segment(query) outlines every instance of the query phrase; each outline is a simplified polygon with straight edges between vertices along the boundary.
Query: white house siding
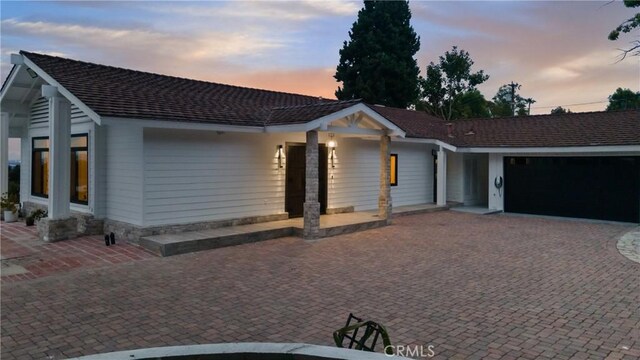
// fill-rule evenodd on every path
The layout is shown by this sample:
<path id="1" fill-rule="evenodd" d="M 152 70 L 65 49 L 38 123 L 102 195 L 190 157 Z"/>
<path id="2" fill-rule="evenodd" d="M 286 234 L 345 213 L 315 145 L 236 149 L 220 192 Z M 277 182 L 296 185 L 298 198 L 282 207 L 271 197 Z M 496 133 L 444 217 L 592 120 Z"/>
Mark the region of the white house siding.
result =
<path id="1" fill-rule="evenodd" d="M 464 202 L 464 194 L 463 190 L 464 182 L 463 155 L 464 154 L 448 152 L 447 155 L 447 169 L 446 173 L 447 185 L 447 201 L 460 202 L 460 203 Z"/>
<path id="2" fill-rule="evenodd" d="M 431 153 L 432 147 L 425 144 L 392 142 L 391 149 L 391 153 L 398 154 L 398 186 L 391 186 L 391 193 L 393 206 L 397 206 L 421 204 L 434 202 L 433 195 L 433 158 Z"/>
<path id="3" fill-rule="evenodd" d="M 107 214 L 107 154 L 106 141 L 107 131 L 106 127 L 96 125 L 93 138 L 93 142 L 95 151 L 90 154 L 91 160 L 95 165 L 94 171 L 95 175 L 94 187 L 95 191 L 94 196 L 94 215 L 99 218 L 104 218 Z"/>
<path id="4" fill-rule="evenodd" d="M 354 206 L 356 211 L 376 209 L 378 205 L 379 187 L 379 173 L 380 167 L 379 152 L 380 146 L 378 141 L 366 140 L 351 138 L 339 138 L 336 153 L 335 168 L 328 170 L 328 208 L 336 208 Z"/>
<path id="5" fill-rule="evenodd" d="M 339 138 L 336 153 L 336 167 L 328 171 L 328 208 L 336 208 L 350 206 L 354 206 L 356 211 L 373 210 L 378 206 L 380 161 L 379 156 L 380 146 L 378 141 L 353 138 Z M 391 188 L 393 206 L 413 205 L 433 202 L 433 159 L 431 153 L 431 146 L 425 144 L 392 142 L 390 148 L 390 152 L 398 155 L 398 185 Z"/>
<path id="6" fill-rule="evenodd" d="M 489 164 L 489 158 L 488 154 L 481 154 L 479 162 L 479 177 L 478 181 L 480 182 L 480 197 L 481 199 L 480 204 L 483 206 L 488 206 L 488 198 L 489 194 L 488 189 Z"/>
<path id="7" fill-rule="evenodd" d="M 48 205 L 48 199 L 34 196 L 31 195 L 31 171 L 32 139 L 35 137 L 49 137 L 49 129 L 48 119 L 49 115 L 48 99 L 41 97 L 33 100 L 30 106 L 29 120 L 25 128 L 25 132 L 21 140 L 21 201 L 28 201 L 45 205 Z M 89 195 L 89 205 L 71 204 L 71 210 L 80 212 L 93 213 L 93 207 L 95 203 L 96 194 L 95 179 L 95 167 L 96 163 L 92 154 L 95 153 L 95 142 L 93 138 L 95 126 L 94 122 L 90 118 L 74 105 L 72 103 L 71 108 L 71 134 L 80 134 L 85 133 L 89 134 Z"/>
<path id="8" fill-rule="evenodd" d="M 144 136 L 144 167 L 145 183 L 144 187 L 145 225 L 173 224 L 215 220 L 284 213 L 285 167 L 279 169 L 277 165 L 277 145 L 283 145 L 287 142 L 304 142 L 304 134 L 286 136 L 277 134 L 239 134 L 181 130 L 145 129 Z"/>
<path id="9" fill-rule="evenodd" d="M 104 131 L 103 138 L 105 144 L 104 163 L 104 177 L 106 184 L 106 202 L 105 207 L 106 217 L 113 220 L 125 222 L 137 225 L 143 225 L 143 129 L 139 127 L 127 126 L 105 126 L 99 130 Z"/>

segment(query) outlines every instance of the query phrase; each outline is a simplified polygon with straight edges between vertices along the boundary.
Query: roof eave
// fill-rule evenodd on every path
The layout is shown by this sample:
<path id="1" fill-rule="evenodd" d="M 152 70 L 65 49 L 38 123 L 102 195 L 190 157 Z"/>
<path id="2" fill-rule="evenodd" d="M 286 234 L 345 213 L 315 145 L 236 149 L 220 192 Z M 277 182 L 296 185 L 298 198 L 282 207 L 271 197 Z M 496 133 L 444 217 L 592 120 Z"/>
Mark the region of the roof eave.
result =
<path id="1" fill-rule="evenodd" d="M 60 94 L 61 94 L 86 114 L 90 118 L 99 125 L 103 124 L 102 123 L 101 116 L 84 103 L 47 73 L 34 62 L 28 58 L 21 50 L 20 55 L 22 58 L 25 65 L 33 70 L 33 71 L 50 85 L 55 86 Z"/>

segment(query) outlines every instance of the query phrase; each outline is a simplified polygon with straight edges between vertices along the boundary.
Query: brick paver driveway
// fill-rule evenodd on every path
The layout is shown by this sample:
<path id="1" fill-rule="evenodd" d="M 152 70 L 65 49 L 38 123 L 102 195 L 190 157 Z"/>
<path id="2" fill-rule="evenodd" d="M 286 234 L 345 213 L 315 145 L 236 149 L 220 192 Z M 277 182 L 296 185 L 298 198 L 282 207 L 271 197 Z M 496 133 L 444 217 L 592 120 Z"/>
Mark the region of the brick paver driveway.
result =
<path id="1" fill-rule="evenodd" d="M 437 358 L 485 357 L 490 358 L 637 358 L 640 354 L 640 266 L 616 253 L 615 240 L 631 227 L 500 215 L 484 216 L 446 212 L 399 218 L 389 227 L 308 243 L 294 237 L 167 258 L 151 258 L 99 267 L 82 268 L 33 280 L 2 284 L 2 359 L 60 357 L 152 346 L 243 341 L 300 342 L 331 345 L 331 332 L 342 325 L 349 312 L 385 323 L 395 344 L 434 345 Z"/>

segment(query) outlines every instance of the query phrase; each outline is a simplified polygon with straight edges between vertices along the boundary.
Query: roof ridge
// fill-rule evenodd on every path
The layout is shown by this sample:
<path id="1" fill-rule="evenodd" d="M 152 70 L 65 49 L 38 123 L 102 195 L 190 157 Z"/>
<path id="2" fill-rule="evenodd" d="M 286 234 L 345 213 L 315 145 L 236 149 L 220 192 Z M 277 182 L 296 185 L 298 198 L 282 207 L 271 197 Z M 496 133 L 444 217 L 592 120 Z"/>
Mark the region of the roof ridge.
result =
<path id="1" fill-rule="evenodd" d="M 596 110 L 584 112 L 576 112 L 557 114 L 539 114 L 529 115 L 509 116 L 487 117 L 477 117 L 451 120 L 452 123 L 467 121 L 481 121 L 485 120 L 520 119 L 526 119 L 539 118 L 550 117 L 573 116 L 582 116 L 590 114 L 608 114 L 628 112 L 640 112 L 640 109 L 627 109 L 625 110 L 613 110 L 609 111 L 605 110 Z"/>
<path id="2" fill-rule="evenodd" d="M 321 101 L 314 103 L 296 105 L 286 106 L 282 106 L 272 107 L 271 110 L 282 110 L 299 108 L 306 107 L 320 106 L 332 104 L 333 105 L 351 103 L 351 102 L 356 103 L 362 102 L 361 99 L 341 100 L 336 100 L 326 99 L 320 98 L 320 100 L 331 100 L 329 101 Z"/>
<path id="3" fill-rule="evenodd" d="M 234 85 L 202 80 L 172 75 L 163 74 L 147 71 L 131 69 L 110 65 L 101 64 L 92 62 L 45 54 L 20 50 L 20 54 L 27 56 L 32 55 L 58 59 L 68 61 L 113 69 L 126 72 L 151 75 L 175 79 L 185 81 L 189 81 L 226 87 L 230 88 L 241 89 L 264 92 L 267 93 L 289 95 L 312 98 L 318 98 L 318 96 L 295 93 L 290 92 L 278 91 Z M 337 101 L 332 99 L 323 99 L 329 101 Z"/>

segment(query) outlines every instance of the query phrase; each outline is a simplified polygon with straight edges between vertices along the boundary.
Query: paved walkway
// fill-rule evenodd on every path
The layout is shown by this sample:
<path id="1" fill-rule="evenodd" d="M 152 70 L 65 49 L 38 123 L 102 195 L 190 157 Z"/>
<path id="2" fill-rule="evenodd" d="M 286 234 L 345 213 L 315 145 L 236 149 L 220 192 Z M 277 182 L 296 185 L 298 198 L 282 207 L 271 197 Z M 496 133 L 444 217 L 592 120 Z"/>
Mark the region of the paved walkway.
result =
<path id="1" fill-rule="evenodd" d="M 91 236 L 54 243 L 45 243 L 37 239 L 36 227 L 26 227 L 23 222 L 7 223 L 2 222 L 0 232 L 0 245 L 1 273 L 0 282 L 5 283 L 38 278 L 62 273 L 81 268 L 95 268 L 129 262 L 154 256 L 135 246 L 123 243 L 105 247 L 104 236 Z"/>
<path id="2" fill-rule="evenodd" d="M 640 227 L 636 227 L 636 228 L 630 231 L 620 238 L 617 243 L 617 247 L 619 251 L 622 255 L 635 262 L 640 263 Z"/>
<path id="3" fill-rule="evenodd" d="M 342 325 L 349 311 L 385 324 L 395 345 L 433 345 L 438 358 L 482 358 L 499 359 L 532 358 L 575 359 L 588 358 L 640 358 L 640 265 L 625 258 L 616 249 L 617 239 L 630 230 L 630 226 L 495 215 L 484 216 L 451 212 L 398 217 L 392 226 L 310 242 L 287 238 L 165 258 L 144 258 L 111 265 L 81 267 L 40 278 L 2 284 L 1 359 L 63 357 L 144 347 L 241 341 L 296 342 L 331 345 L 331 332 Z"/>

